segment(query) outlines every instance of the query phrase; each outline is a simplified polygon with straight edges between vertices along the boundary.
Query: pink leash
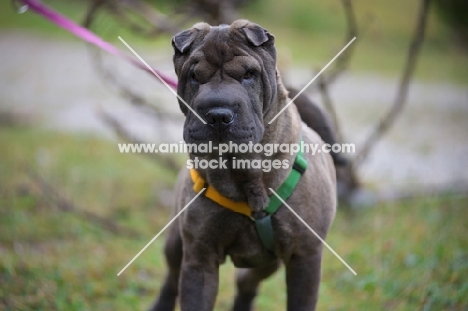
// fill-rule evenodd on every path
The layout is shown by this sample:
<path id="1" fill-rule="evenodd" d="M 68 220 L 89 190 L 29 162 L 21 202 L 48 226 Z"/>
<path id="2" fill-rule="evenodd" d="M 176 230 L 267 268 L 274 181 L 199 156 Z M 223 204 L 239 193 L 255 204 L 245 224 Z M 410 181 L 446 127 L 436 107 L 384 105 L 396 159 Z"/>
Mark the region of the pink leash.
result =
<path id="1" fill-rule="evenodd" d="M 78 24 L 43 4 L 42 4 L 40 0 L 17 0 L 36 13 L 42 16 L 51 22 L 75 35 L 85 41 L 111 54 L 122 58 L 139 68 L 153 75 L 153 73 L 141 62 L 125 54 L 109 43 L 105 41 L 95 34 L 86 28 Z M 170 86 L 175 89 L 177 88 L 177 81 L 165 75 L 156 69 L 155 72 Z"/>

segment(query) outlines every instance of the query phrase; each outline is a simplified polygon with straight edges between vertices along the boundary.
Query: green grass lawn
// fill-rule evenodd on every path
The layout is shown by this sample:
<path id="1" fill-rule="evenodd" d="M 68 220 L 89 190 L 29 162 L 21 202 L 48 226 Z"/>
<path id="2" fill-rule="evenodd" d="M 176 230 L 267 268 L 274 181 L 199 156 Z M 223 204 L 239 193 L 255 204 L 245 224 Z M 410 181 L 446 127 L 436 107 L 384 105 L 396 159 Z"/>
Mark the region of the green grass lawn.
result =
<path id="1" fill-rule="evenodd" d="M 157 294 L 166 269 L 162 255 L 163 238 L 157 240 L 119 277 L 115 274 L 164 226 L 170 216 L 168 207 L 162 205 L 163 197 L 172 186 L 175 176 L 153 162 L 137 155 L 119 154 L 115 143 L 88 137 L 52 133 L 17 127 L 0 129 L 0 186 L 0 310 L 145 310 Z M 466 226 L 468 198 L 452 196 L 438 197 L 425 196 L 399 203 L 380 204 L 373 207 L 352 212 L 339 210 L 327 241 L 359 275 L 355 276 L 332 254 L 325 249 L 319 310 L 450 310 L 463 311 L 468 309 L 468 231 Z M 110 232 L 78 213 L 61 211 L 45 197 L 42 190 L 27 174 L 28 166 L 38 171 L 65 196 L 75 203 L 76 210 L 92 212 L 138 232 L 138 236 L 132 238 Z M 257 301 L 257 310 L 284 311 L 285 300 L 284 271 L 281 271 L 263 285 Z M 228 263 L 222 267 L 220 287 L 216 310 L 228 310 L 233 296 L 233 267 Z"/>

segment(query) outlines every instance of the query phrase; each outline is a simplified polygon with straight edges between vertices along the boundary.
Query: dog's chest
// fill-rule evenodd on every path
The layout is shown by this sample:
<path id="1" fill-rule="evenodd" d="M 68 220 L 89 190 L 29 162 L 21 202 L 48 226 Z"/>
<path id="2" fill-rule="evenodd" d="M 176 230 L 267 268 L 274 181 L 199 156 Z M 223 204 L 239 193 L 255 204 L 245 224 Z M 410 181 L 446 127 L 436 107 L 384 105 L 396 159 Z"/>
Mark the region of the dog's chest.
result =
<path id="1" fill-rule="evenodd" d="M 243 170 L 235 170 L 231 169 L 232 163 L 230 163 L 229 169 L 223 170 L 211 170 L 207 179 L 207 182 L 215 187 L 217 191 L 225 196 L 238 201 L 244 201 L 248 198 L 245 192 L 245 187 L 240 186 L 258 179 L 257 174 Z"/>
<path id="2" fill-rule="evenodd" d="M 269 251 L 264 247 L 259 239 L 257 234 L 253 228 L 253 222 L 248 230 L 243 230 L 238 234 L 236 239 L 234 243 L 228 248 L 227 253 L 230 257 L 234 265 L 239 268 L 251 268 L 260 266 L 269 263 L 277 257 L 273 253 Z"/>

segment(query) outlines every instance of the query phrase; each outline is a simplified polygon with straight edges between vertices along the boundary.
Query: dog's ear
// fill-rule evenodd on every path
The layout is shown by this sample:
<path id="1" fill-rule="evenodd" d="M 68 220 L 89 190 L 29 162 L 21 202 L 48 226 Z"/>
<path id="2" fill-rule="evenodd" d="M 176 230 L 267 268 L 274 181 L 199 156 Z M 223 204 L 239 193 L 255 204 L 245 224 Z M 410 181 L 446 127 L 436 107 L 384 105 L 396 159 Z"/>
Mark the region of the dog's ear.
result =
<path id="1" fill-rule="evenodd" d="M 175 35 L 172 39 L 172 45 L 175 51 L 182 54 L 188 51 L 195 40 L 199 34 L 200 31 L 205 31 L 209 30 L 210 26 L 209 24 L 201 22 L 196 24 L 190 29 L 185 30 Z"/>
<path id="2" fill-rule="evenodd" d="M 242 29 L 248 40 L 251 43 L 255 46 L 260 46 L 267 42 L 273 42 L 274 40 L 274 36 L 267 31 L 267 30 L 256 24 L 252 23 L 249 23 L 244 27 Z"/>
<path id="3" fill-rule="evenodd" d="M 196 35 L 198 31 L 196 29 L 192 28 L 181 32 L 175 35 L 172 39 L 172 45 L 176 51 L 183 54 L 184 53 L 190 49 L 190 47 L 195 39 Z"/>

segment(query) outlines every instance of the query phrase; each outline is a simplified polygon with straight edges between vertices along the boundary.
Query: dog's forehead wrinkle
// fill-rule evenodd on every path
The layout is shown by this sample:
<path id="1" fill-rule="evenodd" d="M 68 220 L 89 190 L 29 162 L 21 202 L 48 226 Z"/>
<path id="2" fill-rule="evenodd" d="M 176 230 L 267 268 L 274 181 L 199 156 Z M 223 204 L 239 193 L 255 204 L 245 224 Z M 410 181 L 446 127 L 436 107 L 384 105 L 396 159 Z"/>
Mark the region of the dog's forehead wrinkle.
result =
<path id="1" fill-rule="evenodd" d="M 229 29 L 228 27 L 220 29 L 211 29 L 211 30 L 204 39 L 204 43 L 201 47 L 205 59 L 206 59 L 211 63 L 217 65 L 219 68 L 224 63 L 231 60 L 234 55 L 234 50 L 229 46 L 232 46 L 228 31 Z"/>
<path id="2" fill-rule="evenodd" d="M 259 62 L 254 58 L 250 56 L 235 56 L 231 61 L 227 62 L 223 65 L 223 68 L 226 73 L 230 75 L 242 75 L 247 70 L 252 70 L 259 71 L 261 70 L 261 66 Z"/>

